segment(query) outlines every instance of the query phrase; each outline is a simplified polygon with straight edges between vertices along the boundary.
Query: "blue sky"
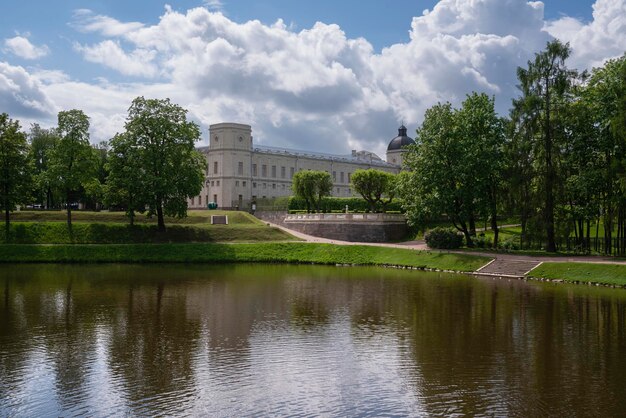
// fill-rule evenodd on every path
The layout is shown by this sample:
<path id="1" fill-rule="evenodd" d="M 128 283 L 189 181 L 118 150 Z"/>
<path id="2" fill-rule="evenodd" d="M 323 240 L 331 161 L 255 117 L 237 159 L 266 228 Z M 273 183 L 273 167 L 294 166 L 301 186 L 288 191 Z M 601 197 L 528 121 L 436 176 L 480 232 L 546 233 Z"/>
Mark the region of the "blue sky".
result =
<path id="1" fill-rule="evenodd" d="M 515 69 L 556 36 L 572 44 L 572 66 L 583 69 L 599 65 L 606 59 L 623 54 L 626 43 L 626 0 L 548 0 L 543 4 L 523 0 L 357 1 L 352 0 L 303 2 L 284 0 L 230 1 L 172 1 L 167 4 L 153 1 L 40 1 L 12 2 L 0 15 L 0 109 L 21 120 L 24 127 L 36 121 L 47 127 L 54 124 L 56 112 L 66 108 L 83 108 L 92 118 L 92 141 L 106 139 L 121 129 L 129 102 L 135 95 L 170 97 L 191 111 L 190 116 L 203 126 L 228 120 L 252 124 L 256 139 L 266 144 L 341 153 L 361 147 L 381 153 L 402 119 L 413 132 L 421 121 L 424 110 L 441 100 L 457 104 L 474 89 L 495 95 L 499 112 L 505 114 L 516 92 Z"/>

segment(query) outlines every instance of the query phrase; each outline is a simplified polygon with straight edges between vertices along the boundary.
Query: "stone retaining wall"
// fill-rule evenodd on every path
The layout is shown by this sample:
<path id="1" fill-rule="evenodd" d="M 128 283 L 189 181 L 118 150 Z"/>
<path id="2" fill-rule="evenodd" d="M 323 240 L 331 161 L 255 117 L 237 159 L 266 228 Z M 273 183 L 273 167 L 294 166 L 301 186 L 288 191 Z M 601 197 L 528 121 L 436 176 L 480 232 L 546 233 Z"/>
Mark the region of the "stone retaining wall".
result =
<path id="1" fill-rule="evenodd" d="M 382 242 L 397 241 L 406 237 L 407 229 L 405 216 L 400 214 L 384 214 L 380 213 L 362 214 L 321 214 L 298 214 L 286 215 L 282 225 L 288 228 L 311 235 L 326 238 L 354 242 Z"/>

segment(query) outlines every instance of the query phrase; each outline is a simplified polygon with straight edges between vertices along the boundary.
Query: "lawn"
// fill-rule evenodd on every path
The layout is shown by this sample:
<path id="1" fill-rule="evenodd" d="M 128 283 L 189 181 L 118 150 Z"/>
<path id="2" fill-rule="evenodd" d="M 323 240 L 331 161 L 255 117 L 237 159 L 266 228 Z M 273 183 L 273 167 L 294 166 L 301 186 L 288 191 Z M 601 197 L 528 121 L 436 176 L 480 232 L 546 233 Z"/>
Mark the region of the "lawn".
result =
<path id="1" fill-rule="evenodd" d="M 626 265 L 585 263 L 574 263 L 546 262 L 537 267 L 529 273 L 529 277 L 578 282 L 587 282 L 613 285 L 626 286 Z"/>

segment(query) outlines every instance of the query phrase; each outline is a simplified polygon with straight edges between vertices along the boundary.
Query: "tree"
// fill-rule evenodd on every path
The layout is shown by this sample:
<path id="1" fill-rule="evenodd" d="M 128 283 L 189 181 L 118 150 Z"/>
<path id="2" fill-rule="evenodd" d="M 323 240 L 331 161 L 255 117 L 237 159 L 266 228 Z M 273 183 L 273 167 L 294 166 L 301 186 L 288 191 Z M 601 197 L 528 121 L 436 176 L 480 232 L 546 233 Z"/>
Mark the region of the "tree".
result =
<path id="1" fill-rule="evenodd" d="M 49 166 L 47 174 L 49 181 L 59 189 L 64 195 L 67 212 L 67 223 L 71 232 L 71 217 L 72 206 L 79 191 L 91 182 L 96 181 L 96 164 L 91 146 L 89 142 L 89 118 L 80 110 L 61 111 L 58 115 L 58 130 L 60 137 L 56 145 L 49 154 Z"/>
<path id="2" fill-rule="evenodd" d="M 526 118 L 533 133 L 532 138 L 537 138 L 537 154 L 541 156 L 541 171 L 543 175 L 542 185 L 544 196 L 543 206 L 544 220 L 546 231 L 546 250 L 550 252 L 556 252 L 555 227 L 555 189 L 557 178 L 556 164 L 557 160 L 557 151 L 556 142 L 562 135 L 560 112 L 567 101 L 573 81 L 577 76 L 576 72 L 568 69 L 565 64 L 570 52 L 569 44 L 563 44 L 558 39 L 548 43 L 545 51 L 536 54 L 534 61 L 529 61 L 527 69 L 519 67 L 517 71 L 522 97 L 514 101 L 514 107 L 518 115 Z"/>
<path id="3" fill-rule="evenodd" d="M 128 134 L 117 134 L 110 142 L 110 151 L 108 161 L 106 167 L 109 173 L 105 189 L 106 202 L 111 205 L 119 205 L 124 208 L 129 219 L 130 225 L 134 225 L 135 212 L 143 213 L 145 209 L 146 199 L 145 171 L 140 162 L 140 152 Z"/>
<path id="4" fill-rule="evenodd" d="M 395 195 L 395 180 L 396 176 L 390 173 L 374 169 L 358 169 L 352 174 L 351 179 L 352 187 L 368 202 L 371 212 L 375 212 L 378 204 L 382 204 L 383 210 L 393 199 Z M 387 196 L 387 200 L 383 200 L 383 196 Z"/>
<path id="5" fill-rule="evenodd" d="M 30 196 L 31 173 L 28 155 L 28 146 L 25 133 L 21 132 L 19 122 L 11 120 L 6 112 L 0 115 L 0 207 L 5 213 L 5 222 L 6 234 L 5 236 L 8 240 L 10 227 L 10 212 L 16 209 L 17 205 L 23 203 Z"/>
<path id="6" fill-rule="evenodd" d="M 200 139 L 200 128 L 193 122 L 186 121 L 187 111 L 181 107 L 171 103 L 169 99 L 162 100 L 137 97 L 131 104 L 125 126 L 129 141 L 138 149 L 139 155 L 136 175 L 142 175 L 146 193 L 150 193 L 146 201 L 149 209 L 148 216 L 157 215 L 159 231 L 165 231 L 164 215 L 176 217 L 185 217 L 187 210 L 187 199 L 200 194 L 205 178 L 206 160 L 195 148 L 195 142 Z"/>
<path id="7" fill-rule="evenodd" d="M 318 171 L 309 170 L 305 171 L 300 171 L 295 174 L 292 181 L 292 190 L 296 196 L 304 199 L 306 203 L 308 212 L 311 212 L 312 208 L 318 211 L 320 210 L 320 205 L 323 198 L 331 194 L 333 184 L 330 174 L 324 171 Z"/>
<path id="8" fill-rule="evenodd" d="M 28 136 L 30 144 L 30 157 L 34 167 L 33 171 L 35 187 L 35 198 L 37 202 L 43 203 L 45 208 L 51 208 L 55 206 L 55 198 L 52 185 L 46 174 L 49 163 L 48 158 L 52 149 L 55 147 L 59 139 L 58 132 L 54 129 L 46 129 L 42 128 L 37 124 L 33 124 L 29 132 Z"/>

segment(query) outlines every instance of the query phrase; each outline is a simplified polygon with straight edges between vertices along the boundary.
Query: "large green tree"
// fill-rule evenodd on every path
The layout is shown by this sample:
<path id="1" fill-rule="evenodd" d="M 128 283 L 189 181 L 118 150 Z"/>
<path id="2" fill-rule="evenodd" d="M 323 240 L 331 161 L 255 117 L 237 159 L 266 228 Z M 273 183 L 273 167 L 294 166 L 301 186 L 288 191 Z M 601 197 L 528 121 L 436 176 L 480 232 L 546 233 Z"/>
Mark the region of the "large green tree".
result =
<path id="1" fill-rule="evenodd" d="M 20 129 L 19 122 L 11 120 L 8 114 L 2 113 L 0 116 L 0 207 L 5 213 L 5 217 L 6 237 L 9 238 L 10 220 L 10 212 L 16 209 L 16 206 L 24 203 L 29 196 L 32 180 L 28 152 L 28 145 L 25 134 Z"/>
<path id="2" fill-rule="evenodd" d="M 56 203 L 55 195 L 53 187 L 46 174 L 49 164 L 48 158 L 52 149 L 55 148 L 59 138 L 58 132 L 54 129 L 46 129 L 42 128 L 37 124 L 33 124 L 28 134 L 28 138 L 30 143 L 30 152 L 34 170 L 33 170 L 35 190 L 34 197 L 36 202 L 43 203 L 46 209 L 54 207 Z"/>
<path id="3" fill-rule="evenodd" d="M 548 43 L 545 50 L 536 54 L 534 61 L 529 61 L 526 68 L 518 68 L 517 73 L 522 96 L 514 101 L 515 114 L 526 119 L 526 128 L 532 131 L 531 139 L 536 142 L 535 150 L 542 175 L 543 209 L 546 238 L 546 250 L 550 252 L 556 252 L 555 213 L 557 201 L 556 196 L 558 152 L 558 143 L 564 136 L 562 115 L 564 107 L 570 99 L 571 89 L 574 81 L 577 77 L 577 73 L 567 68 L 566 61 L 570 54 L 569 44 L 564 44 L 557 39 Z"/>
<path id="4" fill-rule="evenodd" d="M 187 212 L 187 199 L 199 194 L 205 179 L 206 160 L 195 148 L 195 144 L 200 138 L 200 130 L 197 124 L 186 119 L 187 111 L 169 100 L 149 99 L 138 97 L 131 104 L 125 126 L 129 139 L 139 152 L 139 160 L 135 175 L 142 175 L 146 192 L 150 194 L 147 200 L 149 216 L 157 214 L 159 231 L 165 231 L 164 215 L 176 217 L 185 217 Z"/>
<path id="5" fill-rule="evenodd" d="M 371 169 L 358 169 L 352 174 L 351 179 L 352 186 L 356 192 L 360 194 L 368 203 L 370 207 L 370 211 L 375 212 L 377 209 L 377 205 L 381 204 L 383 209 L 392 201 L 395 195 L 395 175 L 381 170 Z"/>
<path id="6" fill-rule="evenodd" d="M 86 186 L 96 180 L 96 163 L 93 150 L 89 142 L 89 118 L 80 110 L 73 110 L 58 112 L 58 132 L 60 137 L 55 147 L 50 151 L 49 156 L 47 176 L 50 182 L 63 193 L 67 211 L 67 223 L 70 230 L 72 226 L 72 205 L 78 197 L 78 193 Z"/>
<path id="7" fill-rule="evenodd" d="M 137 212 L 144 213 L 147 197 L 145 181 L 146 179 L 145 170 L 141 163 L 141 155 L 140 151 L 133 140 L 128 134 L 122 133 L 115 136 L 110 142 L 110 150 L 107 165 L 106 167 L 109 173 L 105 189 L 106 202 L 110 205 L 119 206 L 123 207 L 129 219 L 131 225 L 134 225 L 135 213 Z"/>
<path id="8" fill-rule="evenodd" d="M 324 171 L 305 170 L 297 172 L 292 179 L 292 190 L 295 196 L 299 197 L 305 200 L 307 207 L 307 211 L 311 213 L 312 209 L 319 211 L 322 199 L 331 194 L 333 184 L 330 174 Z"/>

